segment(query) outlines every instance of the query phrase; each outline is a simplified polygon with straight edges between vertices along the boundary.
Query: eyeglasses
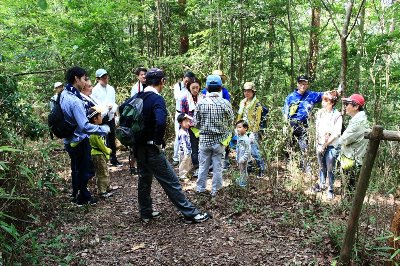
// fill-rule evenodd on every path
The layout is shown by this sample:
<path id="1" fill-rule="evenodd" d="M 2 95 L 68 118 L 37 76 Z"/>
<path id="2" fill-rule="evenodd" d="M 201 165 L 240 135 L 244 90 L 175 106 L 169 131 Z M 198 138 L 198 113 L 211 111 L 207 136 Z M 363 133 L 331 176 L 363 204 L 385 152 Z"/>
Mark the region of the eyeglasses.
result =
<path id="1" fill-rule="evenodd" d="M 357 106 L 358 104 L 354 102 L 343 102 L 343 105 L 347 107 L 347 106 L 351 104 L 353 106 Z"/>

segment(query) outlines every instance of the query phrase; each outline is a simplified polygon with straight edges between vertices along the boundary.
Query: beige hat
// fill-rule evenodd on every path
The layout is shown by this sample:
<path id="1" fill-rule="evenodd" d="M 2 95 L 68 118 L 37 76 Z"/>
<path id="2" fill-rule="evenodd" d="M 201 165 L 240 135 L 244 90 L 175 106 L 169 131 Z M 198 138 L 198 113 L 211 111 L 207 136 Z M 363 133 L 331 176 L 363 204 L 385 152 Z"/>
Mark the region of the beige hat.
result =
<path id="1" fill-rule="evenodd" d="M 223 83 L 224 82 L 225 82 L 227 78 L 227 76 L 222 72 L 224 71 L 218 70 L 214 70 L 212 73 L 212 75 L 219 75 L 221 78 Z"/>
<path id="2" fill-rule="evenodd" d="M 255 93 L 256 89 L 254 82 L 246 82 L 244 85 L 244 90 L 253 90 Z"/>

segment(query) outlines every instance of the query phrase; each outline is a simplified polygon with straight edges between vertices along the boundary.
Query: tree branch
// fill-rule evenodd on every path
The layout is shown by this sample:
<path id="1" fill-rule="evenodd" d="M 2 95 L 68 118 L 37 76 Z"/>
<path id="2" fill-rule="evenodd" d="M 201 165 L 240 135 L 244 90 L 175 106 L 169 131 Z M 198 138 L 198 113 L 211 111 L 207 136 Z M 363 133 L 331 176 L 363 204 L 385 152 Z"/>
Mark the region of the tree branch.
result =
<path id="1" fill-rule="evenodd" d="M 330 9 L 326 4 L 324 0 L 321 0 L 322 3 L 324 7 L 327 11 L 329 15 L 330 19 L 331 19 L 335 29 L 336 29 L 337 32 L 340 37 L 341 35 L 341 33 L 335 22 L 333 18 L 333 16 Z"/>
<path id="2" fill-rule="evenodd" d="M 354 22 L 347 35 L 345 38 L 347 38 L 350 34 L 354 28 L 356 24 L 358 18 L 365 2 L 365 0 L 362 0 L 360 7 L 355 18 Z"/>
<path id="3" fill-rule="evenodd" d="M 61 71 L 65 71 L 66 69 L 67 68 L 62 68 L 60 69 L 45 70 L 39 71 L 35 71 L 19 73 L 14 74 L 11 76 L 20 76 L 34 74 L 42 74 L 56 72 Z"/>

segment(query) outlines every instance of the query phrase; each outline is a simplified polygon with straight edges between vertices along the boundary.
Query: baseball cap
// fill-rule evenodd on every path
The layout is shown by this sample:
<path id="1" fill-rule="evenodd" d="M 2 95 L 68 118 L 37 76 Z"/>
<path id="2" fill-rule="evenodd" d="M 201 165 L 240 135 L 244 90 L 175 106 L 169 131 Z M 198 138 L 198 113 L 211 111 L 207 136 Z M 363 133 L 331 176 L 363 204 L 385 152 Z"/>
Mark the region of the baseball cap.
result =
<path id="1" fill-rule="evenodd" d="M 54 84 L 54 88 L 56 88 L 61 86 L 64 84 L 61 82 L 57 82 Z"/>
<path id="2" fill-rule="evenodd" d="M 101 114 L 104 110 L 104 108 L 98 105 L 96 106 L 92 106 L 94 107 L 89 108 L 87 116 L 88 119 L 92 118 L 98 114 L 100 113 Z"/>
<path id="3" fill-rule="evenodd" d="M 300 75 L 299 77 L 298 75 L 297 82 L 304 81 L 309 82 L 309 79 L 307 75 Z"/>
<path id="4" fill-rule="evenodd" d="M 244 85 L 244 90 L 253 90 L 255 92 L 256 90 L 254 82 L 246 82 Z"/>
<path id="5" fill-rule="evenodd" d="M 177 122 L 180 123 L 184 121 L 184 119 L 194 120 L 193 119 L 193 117 L 189 116 L 190 115 L 184 113 L 180 113 L 177 118 Z"/>
<path id="6" fill-rule="evenodd" d="M 364 106 L 365 102 L 365 101 L 364 97 L 360 94 L 355 94 L 351 95 L 351 96 L 347 98 L 343 98 L 342 101 L 345 102 L 353 102 L 361 106 Z"/>
<path id="7" fill-rule="evenodd" d="M 209 75 L 206 80 L 206 85 L 207 87 L 212 86 L 222 86 L 222 81 L 220 76 L 218 75 Z"/>
<path id="8" fill-rule="evenodd" d="M 100 78 L 106 74 L 108 74 L 106 70 L 104 69 L 98 69 L 95 73 L 96 78 Z"/>
<path id="9" fill-rule="evenodd" d="M 149 80 L 157 78 L 163 78 L 165 77 L 164 73 L 161 69 L 157 68 L 151 68 L 151 69 L 147 71 L 146 76 L 145 75 L 146 80 Z"/>

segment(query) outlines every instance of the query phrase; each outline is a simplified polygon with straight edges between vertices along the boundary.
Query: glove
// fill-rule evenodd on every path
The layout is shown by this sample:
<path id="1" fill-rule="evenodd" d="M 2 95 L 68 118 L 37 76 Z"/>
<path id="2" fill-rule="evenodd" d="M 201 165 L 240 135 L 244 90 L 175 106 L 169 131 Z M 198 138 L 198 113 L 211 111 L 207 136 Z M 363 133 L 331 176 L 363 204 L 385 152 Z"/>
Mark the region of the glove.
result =
<path id="1" fill-rule="evenodd" d="M 110 132 L 110 127 L 107 125 L 101 125 L 100 127 L 103 132 L 107 134 Z"/>

